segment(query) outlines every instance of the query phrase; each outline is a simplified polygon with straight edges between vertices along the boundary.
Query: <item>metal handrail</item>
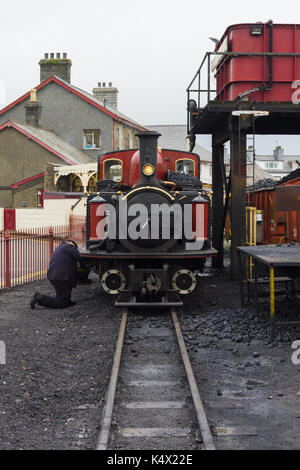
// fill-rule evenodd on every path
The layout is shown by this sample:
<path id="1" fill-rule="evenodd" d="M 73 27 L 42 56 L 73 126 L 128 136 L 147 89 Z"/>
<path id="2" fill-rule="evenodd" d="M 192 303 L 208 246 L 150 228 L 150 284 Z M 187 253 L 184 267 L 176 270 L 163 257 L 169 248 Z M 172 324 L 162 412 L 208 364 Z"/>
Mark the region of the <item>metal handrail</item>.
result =
<path id="1" fill-rule="evenodd" d="M 211 88 L 211 56 L 221 55 L 225 58 L 232 57 L 248 56 L 253 57 L 300 57 L 300 53 L 296 53 L 290 52 L 286 53 L 270 52 L 221 52 L 215 51 L 213 52 L 206 52 L 202 61 L 192 80 L 188 86 L 186 90 L 187 94 L 187 129 L 188 135 L 190 132 L 190 111 L 191 93 L 197 93 L 197 101 L 195 101 L 195 106 L 199 110 L 201 107 L 201 97 L 206 93 L 206 104 L 210 101 L 212 93 L 216 93 L 217 90 Z M 207 60 L 207 88 L 201 88 L 201 72 Z M 198 87 L 192 88 L 196 80 L 197 78 Z"/>

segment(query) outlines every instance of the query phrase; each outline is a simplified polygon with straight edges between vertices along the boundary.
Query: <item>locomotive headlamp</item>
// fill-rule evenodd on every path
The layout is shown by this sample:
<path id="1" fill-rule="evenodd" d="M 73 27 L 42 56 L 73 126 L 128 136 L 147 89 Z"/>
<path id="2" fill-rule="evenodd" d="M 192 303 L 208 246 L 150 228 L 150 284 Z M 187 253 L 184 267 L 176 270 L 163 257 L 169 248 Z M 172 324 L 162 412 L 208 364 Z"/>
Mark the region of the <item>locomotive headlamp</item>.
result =
<path id="1" fill-rule="evenodd" d="M 152 176 L 155 170 L 155 168 L 152 164 L 148 163 L 143 166 L 142 171 L 145 176 Z"/>

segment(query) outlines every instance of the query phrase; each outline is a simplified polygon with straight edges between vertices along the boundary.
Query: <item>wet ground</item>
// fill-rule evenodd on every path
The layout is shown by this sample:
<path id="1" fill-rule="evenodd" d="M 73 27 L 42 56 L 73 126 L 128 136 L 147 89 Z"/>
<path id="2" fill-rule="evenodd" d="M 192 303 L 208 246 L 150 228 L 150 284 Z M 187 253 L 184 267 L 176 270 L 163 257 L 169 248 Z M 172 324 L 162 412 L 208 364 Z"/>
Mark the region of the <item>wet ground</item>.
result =
<path id="1" fill-rule="evenodd" d="M 0 449 L 87 449 L 95 447 L 108 383 L 111 371 L 113 351 L 122 313 L 113 307 L 113 300 L 101 294 L 96 279 L 91 285 L 78 287 L 74 293 L 75 307 L 64 310 L 49 310 L 41 307 L 31 310 L 29 302 L 36 289 L 50 294 L 53 290 L 46 280 L 0 293 L 0 339 L 6 343 L 6 365 L 0 364 Z M 277 331 L 275 343 L 271 342 L 268 312 L 256 314 L 249 308 L 240 310 L 239 285 L 230 281 L 226 272 L 222 275 L 215 272 L 210 276 L 202 277 L 197 291 L 187 298 L 179 316 L 200 390 L 215 437 L 217 448 L 238 449 L 300 449 L 300 366 L 292 363 L 292 342 L 300 338 L 300 328 Z M 159 344 L 163 354 L 162 363 L 167 362 L 169 336 L 165 335 Z M 194 427 L 188 445 L 191 450 L 197 444 Z M 132 353 L 132 358 L 127 361 L 128 374 L 135 375 L 131 369 L 136 353 Z M 150 320 L 157 334 L 159 321 L 154 319 Z M 135 335 L 125 347 L 134 349 Z M 175 446 L 180 448 L 180 437 Z M 184 436 L 184 448 L 188 442 Z M 141 328 L 139 338 L 143 341 Z M 143 318 L 137 322 L 143 325 Z"/>

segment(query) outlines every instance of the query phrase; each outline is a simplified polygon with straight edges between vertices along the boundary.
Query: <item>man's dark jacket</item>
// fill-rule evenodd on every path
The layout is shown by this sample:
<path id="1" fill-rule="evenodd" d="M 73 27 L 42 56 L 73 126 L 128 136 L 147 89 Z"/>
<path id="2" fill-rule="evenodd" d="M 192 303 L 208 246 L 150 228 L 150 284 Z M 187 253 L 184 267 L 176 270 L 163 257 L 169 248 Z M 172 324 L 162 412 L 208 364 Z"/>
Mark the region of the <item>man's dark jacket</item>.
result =
<path id="1" fill-rule="evenodd" d="M 54 252 L 50 262 L 48 271 L 47 276 L 50 281 L 68 281 L 75 285 L 76 283 L 76 263 L 81 261 L 79 252 L 75 246 L 67 243 L 63 241 L 56 249 Z"/>

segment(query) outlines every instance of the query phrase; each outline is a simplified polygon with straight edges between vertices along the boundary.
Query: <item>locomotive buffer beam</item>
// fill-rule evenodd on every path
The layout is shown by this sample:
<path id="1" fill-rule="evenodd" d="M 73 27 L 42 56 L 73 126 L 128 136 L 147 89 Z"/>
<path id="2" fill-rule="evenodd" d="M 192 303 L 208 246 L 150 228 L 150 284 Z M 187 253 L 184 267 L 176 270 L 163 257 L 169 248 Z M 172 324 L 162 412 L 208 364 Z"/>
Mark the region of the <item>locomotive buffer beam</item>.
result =
<path id="1" fill-rule="evenodd" d="M 165 308 L 182 307 L 183 303 L 180 298 L 176 291 L 170 290 L 164 293 L 149 297 L 141 297 L 141 296 L 131 292 L 130 290 L 124 290 L 120 295 L 114 305 L 118 307 L 137 308 L 143 307 L 146 308 Z"/>

